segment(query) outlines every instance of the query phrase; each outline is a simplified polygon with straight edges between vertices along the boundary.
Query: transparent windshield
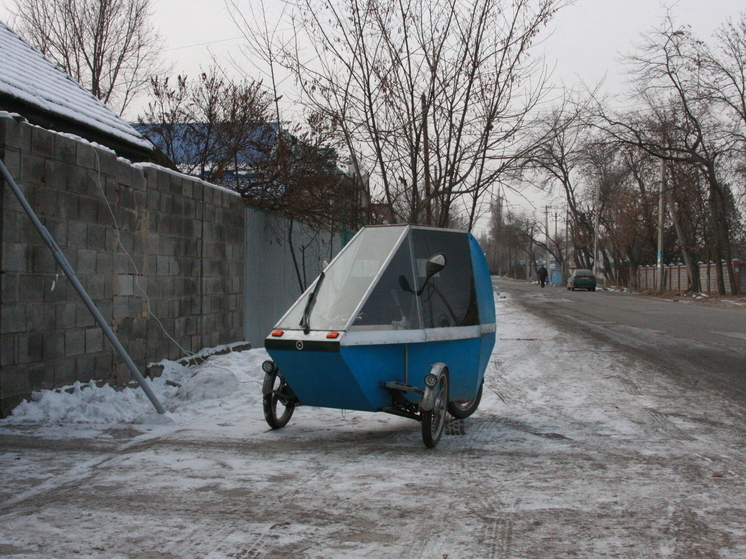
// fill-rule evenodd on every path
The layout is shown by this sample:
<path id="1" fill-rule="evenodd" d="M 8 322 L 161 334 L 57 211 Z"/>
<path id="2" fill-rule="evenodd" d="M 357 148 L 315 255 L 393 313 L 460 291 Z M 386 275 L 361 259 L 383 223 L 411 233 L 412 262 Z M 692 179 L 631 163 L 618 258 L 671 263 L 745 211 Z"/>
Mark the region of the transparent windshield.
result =
<path id="1" fill-rule="evenodd" d="M 364 229 L 344 248 L 333 262 L 324 272 L 324 278 L 316 293 L 316 299 L 306 316 L 309 327 L 313 330 L 344 330 L 347 326 L 368 290 L 393 251 L 397 246 L 406 228 L 407 227 L 377 227 Z M 300 329 L 309 297 L 315 292 L 315 284 L 298 300 L 282 320 L 277 324 L 277 328 L 287 330 Z"/>
<path id="2" fill-rule="evenodd" d="M 364 305 L 349 328 L 351 330 L 398 330 L 417 329 L 421 328 L 417 300 L 413 291 L 409 286 L 414 285 L 414 271 L 410 244 L 408 239 L 399 246 L 396 253 L 390 261 Z"/>

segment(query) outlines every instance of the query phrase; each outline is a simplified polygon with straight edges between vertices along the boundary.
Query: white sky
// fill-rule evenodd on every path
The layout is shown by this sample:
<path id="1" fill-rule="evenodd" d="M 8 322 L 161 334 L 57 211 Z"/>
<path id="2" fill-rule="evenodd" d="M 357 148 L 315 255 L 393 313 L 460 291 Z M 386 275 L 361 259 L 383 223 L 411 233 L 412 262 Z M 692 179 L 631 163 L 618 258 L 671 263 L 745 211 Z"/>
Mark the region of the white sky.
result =
<path id="1" fill-rule="evenodd" d="M 715 3 L 701 0 L 669 0 L 665 3 L 654 0 L 579 0 L 559 12 L 538 49 L 545 52 L 548 66 L 555 67 L 554 80 L 569 86 L 581 80 L 592 84 L 606 76 L 610 87 L 619 87 L 623 82 L 622 70 L 619 60 L 621 54 L 629 53 L 642 34 L 661 24 L 666 11 L 666 6 L 670 7 L 677 22 L 691 25 L 694 32 L 703 39 L 709 38 L 714 30 L 730 17 L 735 18 L 740 11 L 746 10 L 743 0 L 719 0 Z M 222 2 L 214 2 L 210 8 L 204 1 L 190 0 L 154 0 L 156 26 L 166 39 L 166 57 L 173 62 L 175 71 L 196 75 L 200 68 L 209 65 L 212 54 L 229 66 L 229 57 L 238 55 L 238 46 L 241 40 Z M 256 0 L 243 0 L 245 5 L 257 4 Z"/>
<path id="2" fill-rule="evenodd" d="M 556 82 L 571 86 L 581 80 L 592 84 L 607 76 L 608 88 L 619 88 L 623 83 L 623 74 L 619 59 L 621 54 L 629 53 L 641 34 L 659 25 L 666 12 L 666 7 L 670 7 L 677 22 L 690 25 L 699 38 L 708 39 L 714 30 L 728 18 L 735 18 L 740 11 L 746 10 L 743 0 L 720 0 L 713 2 L 698 0 L 576 0 L 574 4 L 561 10 L 549 27 L 543 41 L 537 48 L 537 52 L 544 51 L 549 67 L 555 67 L 553 78 Z M 154 24 L 165 40 L 164 59 L 173 65 L 174 72 L 195 76 L 201 69 L 209 66 L 212 56 L 216 57 L 224 67 L 229 67 L 231 57 L 239 58 L 240 33 L 236 30 L 222 1 L 205 2 L 201 0 L 153 0 Z M 0 19 L 9 23 L 8 6 L 12 6 L 12 0 L 4 0 L 0 8 Z M 239 0 L 249 14 L 249 7 L 260 5 L 257 0 Z"/>

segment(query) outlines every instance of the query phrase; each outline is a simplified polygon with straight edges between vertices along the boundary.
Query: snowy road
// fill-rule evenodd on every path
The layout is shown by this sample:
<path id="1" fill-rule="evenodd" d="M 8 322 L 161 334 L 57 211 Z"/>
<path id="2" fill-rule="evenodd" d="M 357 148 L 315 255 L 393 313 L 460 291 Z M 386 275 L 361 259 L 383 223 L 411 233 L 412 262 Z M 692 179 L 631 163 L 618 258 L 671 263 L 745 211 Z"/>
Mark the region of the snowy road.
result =
<path id="1" fill-rule="evenodd" d="M 746 408 L 703 386 L 681 385 L 614 346 L 538 322 L 512 299 L 497 299 L 499 341 L 488 371 L 482 408 L 470 419 L 451 422 L 436 450 L 423 448 L 418 423 L 392 416 L 300 407 L 286 429 L 269 431 L 261 411 L 259 366 L 262 350 L 213 357 L 197 368 L 170 367 L 164 376 L 184 384 L 179 390 L 160 381 L 156 387 L 171 414 L 158 419 L 141 396 L 88 388 L 72 395 L 48 394 L 0 425 L 0 556 L 22 558 L 79 557 L 145 559 L 200 558 L 401 558 L 414 559 L 561 558 L 746 557 Z"/>

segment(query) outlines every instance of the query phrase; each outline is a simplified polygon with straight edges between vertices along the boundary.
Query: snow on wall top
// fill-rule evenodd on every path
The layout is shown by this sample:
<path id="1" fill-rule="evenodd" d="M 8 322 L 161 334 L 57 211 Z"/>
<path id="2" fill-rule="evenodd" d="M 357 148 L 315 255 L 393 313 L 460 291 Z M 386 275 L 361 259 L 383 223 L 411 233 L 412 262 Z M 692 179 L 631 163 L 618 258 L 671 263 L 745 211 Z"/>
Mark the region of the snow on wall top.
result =
<path id="1" fill-rule="evenodd" d="M 0 92 L 36 107 L 44 111 L 79 122 L 108 135 L 149 150 L 153 150 L 153 145 L 97 98 L 88 91 L 6 25 L 0 21 Z"/>

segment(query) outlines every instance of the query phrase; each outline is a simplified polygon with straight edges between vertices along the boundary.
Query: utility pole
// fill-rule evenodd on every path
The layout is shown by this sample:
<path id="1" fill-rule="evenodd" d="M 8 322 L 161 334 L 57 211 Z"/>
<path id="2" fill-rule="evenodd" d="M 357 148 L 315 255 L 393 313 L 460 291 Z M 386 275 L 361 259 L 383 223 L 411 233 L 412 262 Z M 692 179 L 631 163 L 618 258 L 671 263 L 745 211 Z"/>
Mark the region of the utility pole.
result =
<path id="1" fill-rule="evenodd" d="M 428 117 L 428 109 L 427 100 L 424 92 L 421 97 L 422 111 L 423 144 L 424 160 L 425 198 L 425 224 L 430 226 L 432 221 L 431 198 L 431 183 L 429 157 Z"/>
<path id="2" fill-rule="evenodd" d="M 664 202 L 665 180 L 665 162 L 661 159 L 660 166 L 659 195 L 658 206 L 658 234 L 657 267 L 658 292 L 662 293 L 665 288 L 665 284 L 663 258 L 663 237 L 664 215 Z"/>
<path id="3" fill-rule="evenodd" d="M 598 282 L 598 243 L 600 220 L 600 201 L 601 179 L 599 178 L 596 189 L 594 229 L 594 238 L 593 261 L 593 270 Z"/>
<path id="4" fill-rule="evenodd" d="M 549 257 L 549 249 L 548 251 L 549 243 L 548 217 L 549 206 L 545 206 L 545 265 L 548 265 Z"/>

